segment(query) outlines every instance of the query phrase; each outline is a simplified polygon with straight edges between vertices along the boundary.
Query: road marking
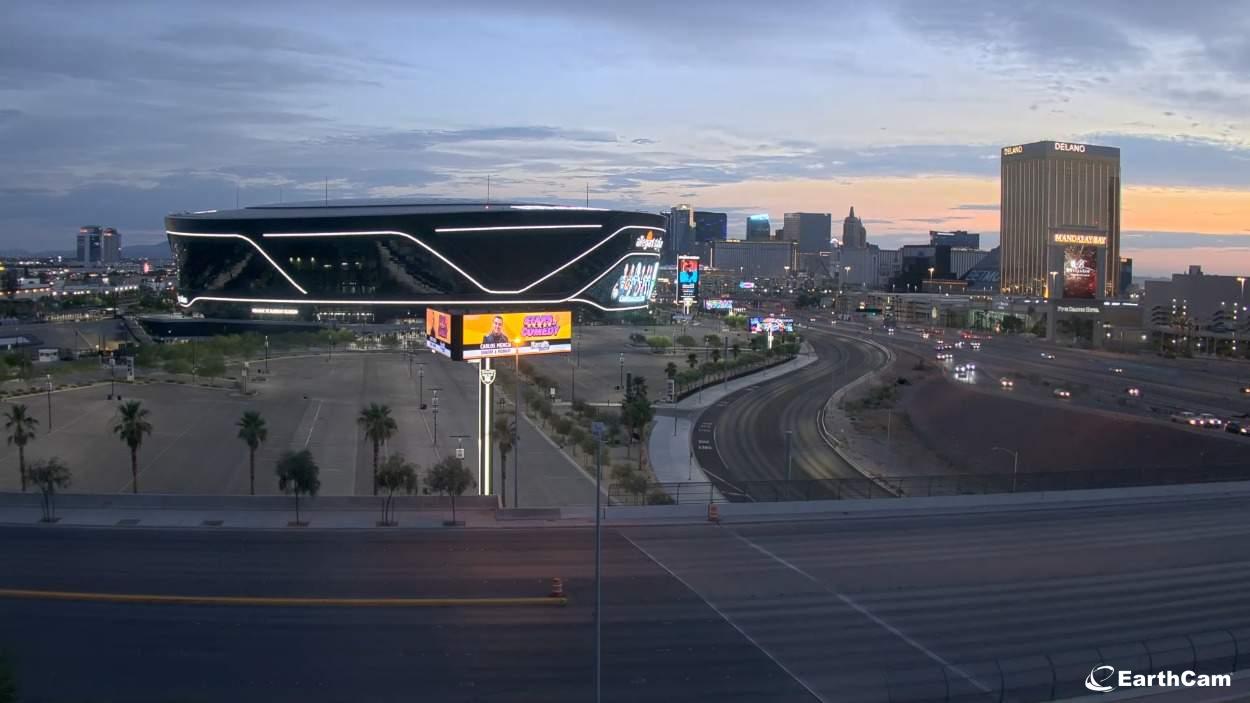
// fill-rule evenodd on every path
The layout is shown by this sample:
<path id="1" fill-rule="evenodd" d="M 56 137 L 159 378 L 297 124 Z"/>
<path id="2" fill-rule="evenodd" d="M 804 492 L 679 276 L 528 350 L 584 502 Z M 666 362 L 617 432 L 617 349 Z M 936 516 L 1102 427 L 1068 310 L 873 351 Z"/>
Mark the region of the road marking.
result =
<path id="1" fill-rule="evenodd" d="M 701 594 L 686 581 L 627 535 L 618 533 L 633 546 L 659 567 L 697 596 L 710 608 L 727 623 L 778 667 L 792 678 L 814 698 L 823 703 L 829 703 L 815 689 L 791 670 L 715 605 Z"/>
<path id="2" fill-rule="evenodd" d="M 729 530 L 733 535 L 746 544 L 804 577 L 841 601 L 854 610 L 897 637 L 943 667 L 958 675 L 983 692 L 988 693 L 992 690 L 972 676 L 878 616 L 848 596 L 830 587 L 794 564 L 784 559 L 733 530 Z"/>
<path id="3" fill-rule="evenodd" d="M 307 448 L 311 440 L 315 428 L 315 424 L 319 416 L 319 413 L 322 406 L 322 400 L 317 400 L 317 406 L 308 434 L 304 443 L 304 448 Z"/>
<path id="4" fill-rule="evenodd" d="M 308 606 L 357 607 L 460 607 L 483 606 L 562 606 L 567 604 L 567 597 L 399 598 L 292 597 L 210 596 L 134 594 L 34 590 L 29 589 L 0 589 L 0 598 L 145 604 L 191 605 L 276 606 L 299 607 Z"/>

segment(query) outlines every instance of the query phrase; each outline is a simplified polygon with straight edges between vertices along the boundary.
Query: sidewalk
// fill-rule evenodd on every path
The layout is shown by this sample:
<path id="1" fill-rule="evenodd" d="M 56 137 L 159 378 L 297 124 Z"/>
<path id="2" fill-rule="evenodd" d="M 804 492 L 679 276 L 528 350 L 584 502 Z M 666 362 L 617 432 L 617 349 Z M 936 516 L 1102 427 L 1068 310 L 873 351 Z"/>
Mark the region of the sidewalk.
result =
<path id="1" fill-rule="evenodd" d="M 797 370 L 818 360 L 810 344 L 804 342 L 799 355 L 794 360 L 713 386 L 704 388 L 674 404 L 657 405 L 655 419 L 648 440 L 650 463 L 658 481 L 662 483 L 680 483 L 685 482 L 706 483 L 710 480 L 703 471 L 693 453 L 691 439 L 694 421 L 703 410 L 736 391 Z M 724 501 L 718 490 L 713 494 L 717 501 Z"/>

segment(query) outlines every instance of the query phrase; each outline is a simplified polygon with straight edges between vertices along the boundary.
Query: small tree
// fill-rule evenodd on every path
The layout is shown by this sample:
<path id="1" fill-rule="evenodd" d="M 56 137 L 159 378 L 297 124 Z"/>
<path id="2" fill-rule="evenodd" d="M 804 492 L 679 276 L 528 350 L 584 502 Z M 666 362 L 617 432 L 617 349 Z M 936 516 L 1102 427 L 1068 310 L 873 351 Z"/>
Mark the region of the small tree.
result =
<path id="1" fill-rule="evenodd" d="M 463 466 L 459 460 L 449 456 L 445 458 L 431 468 L 426 480 L 428 486 L 433 492 L 445 494 L 450 497 L 452 513 L 451 525 L 456 525 L 456 498 L 474 485 L 474 478 L 472 472 Z"/>
<path id="2" fill-rule="evenodd" d="M 713 363 L 719 362 L 721 353 L 719 349 L 713 348 L 711 351 L 711 358 Z"/>
<path id="3" fill-rule="evenodd" d="M 637 394 L 628 401 L 622 404 L 621 417 L 621 422 L 630 432 L 627 444 L 627 457 L 635 434 L 639 434 L 654 417 L 654 410 L 644 394 Z M 639 459 L 639 465 L 641 468 L 642 455 L 640 450 Z"/>
<path id="4" fill-rule="evenodd" d="M 7 438 L 8 444 L 18 447 L 19 457 L 19 468 L 21 489 L 24 493 L 27 488 L 27 475 L 24 458 L 24 450 L 29 441 L 35 438 L 38 420 L 28 414 L 25 404 L 15 404 L 4 414 L 5 422 L 5 427 L 9 434 Z"/>
<path id="5" fill-rule="evenodd" d="M 376 476 L 377 487 L 385 492 L 382 508 L 382 519 L 380 524 L 386 526 L 395 525 L 393 500 L 395 492 L 401 490 L 409 494 L 413 493 L 417 486 L 417 468 L 414 464 L 407 462 L 401 454 L 395 454 L 388 457 L 380 466 Z"/>
<path id="6" fill-rule="evenodd" d="M 249 495 L 255 495 L 255 454 L 262 443 L 267 440 L 267 429 L 265 421 L 258 411 L 246 411 L 236 424 L 239 429 L 237 436 L 249 447 Z"/>
<path id="7" fill-rule="evenodd" d="M 319 469 L 310 451 L 306 449 L 297 452 L 287 450 L 279 459 L 276 466 L 276 472 L 279 482 L 279 489 L 293 494 L 295 499 L 295 526 L 303 525 L 300 520 L 300 497 L 302 493 L 315 497 L 320 488 Z"/>
<path id="8" fill-rule="evenodd" d="M 674 379 L 678 372 L 678 368 L 676 364 L 672 362 L 666 364 L 664 371 L 667 379 Z"/>
<path id="9" fill-rule="evenodd" d="M 731 355 L 735 360 L 738 358 L 741 351 L 741 348 L 739 343 L 736 342 L 731 345 L 730 350 Z"/>
<path id="10" fill-rule="evenodd" d="M 58 458 L 54 457 L 44 460 L 37 461 L 32 464 L 29 473 L 30 480 L 40 491 L 42 496 L 43 522 L 55 522 L 55 495 L 57 490 L 67 488 L 71 482 L 71 470 Z"/>
<path id="11" fill-rule="evenodd" d="M 697 354 L 692 352 L 687 355 L 686 360 L 688 365 L 691 369 L 695 369 L 698 365 L 699 362 Z"/>
<path id="12" fill-rule="evenodd" d="M 149 411 L 141 406 L 141 402 L 136 400 L 123 402 L 119 407 L 120 420 L 113 427 L 114 432 L 130 448 L 132 471 L 132 493 L 138 494 L 137 463 L 137 454 L 145 435 L 150 435 L 153 429 L 152 425 L 147 419 Z"/>
<path id="13" fill-rule="evenodd" d="M 382 444 L 389 440 L 397 432 L 397 423 L 391 415 L 389 406 L 372 403 L 367 407 L 362 409 L 357 418 L 357 423 L 372 443 L 373 453 L 373 491 L 376 496 L 378 489 L 377 476 L 379 465 L 379 455 Z"/>
<path id="14" fill-rule="evenodd" d="M 218 354 L 213 354 L 204 357 L 198 364 L 198 372 L 203 376 L 210 379 L 223 376 L 225 375 L 226 369 L 224 359 Z"/>

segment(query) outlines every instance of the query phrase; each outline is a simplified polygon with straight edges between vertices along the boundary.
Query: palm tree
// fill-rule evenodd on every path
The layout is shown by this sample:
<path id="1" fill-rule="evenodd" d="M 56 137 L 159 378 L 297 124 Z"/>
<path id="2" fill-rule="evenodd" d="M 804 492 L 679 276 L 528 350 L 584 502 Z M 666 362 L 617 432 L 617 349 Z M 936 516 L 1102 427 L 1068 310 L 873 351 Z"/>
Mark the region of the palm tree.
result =
<path id="1" fill-rule="evenodd" d="M 513 423 L 509 421 L 509 417 L 504 414 L 496 418 L 493 434 L 500 454 L 500 470 L 501 482 L 506 491 L 506 482 L 507 460 L 509 453 L 514 449 L 515 435 L 515 428 Z"/>
<path id="2" fill-rule="evenodd" d="M 676 376 L 678 372 L 678 368 L 675 363 L 671 362 L 666 364 L 664 372 L 667 378 L 672 379 Z"/>
<path id="3" fill-rule="evenodd" d="M 258 411 L 246 411 L 236 424 L 239 428 L 238 437 L 246 443 L 249 449 L 249 491 L 251 495 L 255 495 L 255 454 L 260 445 L 267 439 L 267 431 L 266 422 Z"/>
<path id="4" fill-rule="evenodd" d="M 379 454 L 381 446 L 397 432 L 397 425 L 391 414 L 390 406 L 371 403 L 367 408 L 363 408 L 357 418 L 357 423 L 364 431 L 368 439 L 372 442 L 373 450 L 373 492 L 376 497 L 378 491 L 377 478 L 379 463 Z"/>
<path id="5" fill-rule="evenodd" d="M 145 434 L 150 435 L 153 429 L 152 425 L 147 419 L 149 411 L 141 406 L 141 402 L 136 400 L 123 402 L 119 407 L 120 419 L 113 429 L 114 433 L 127 444 L 131 453 L 132 475 L 132 492 L 138 494 L 137 463 L 137 455 Z"/>
<path id="6" fill-rule="evenodd" d="M 697 354 L 692 352 L 687 355 L 687 362 L 690 368 L 693 369 L 697 367 L 698 363 L 698 359 Z"/>
<path id="7" fill-rule="evenodd" d="M 9 431 L 8 444 L 18 447 L 19 455 L 19 468 L 21 489 L 24 493 L 27 489 L 27 473 L 25 468 L 24 449 L 27 443 L 36 436 L 37 419 L 27 414 L 27 407 L 23 404 L 15 404 L 4 414 L 5 422 L 5 428 Z"/>

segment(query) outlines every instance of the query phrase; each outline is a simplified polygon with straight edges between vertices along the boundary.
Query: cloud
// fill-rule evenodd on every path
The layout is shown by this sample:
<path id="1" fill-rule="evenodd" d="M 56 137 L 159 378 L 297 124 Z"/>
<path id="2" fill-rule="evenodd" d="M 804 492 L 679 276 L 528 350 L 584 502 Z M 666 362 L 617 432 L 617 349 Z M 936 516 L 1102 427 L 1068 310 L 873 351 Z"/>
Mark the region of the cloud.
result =
<path id="1" fill-rule="evenodd" d="M 998 203 L 966 203 L 956 205 L 951 209 L 960 210 L 991 211 L 997 211 L 1001 209 Z"/>

